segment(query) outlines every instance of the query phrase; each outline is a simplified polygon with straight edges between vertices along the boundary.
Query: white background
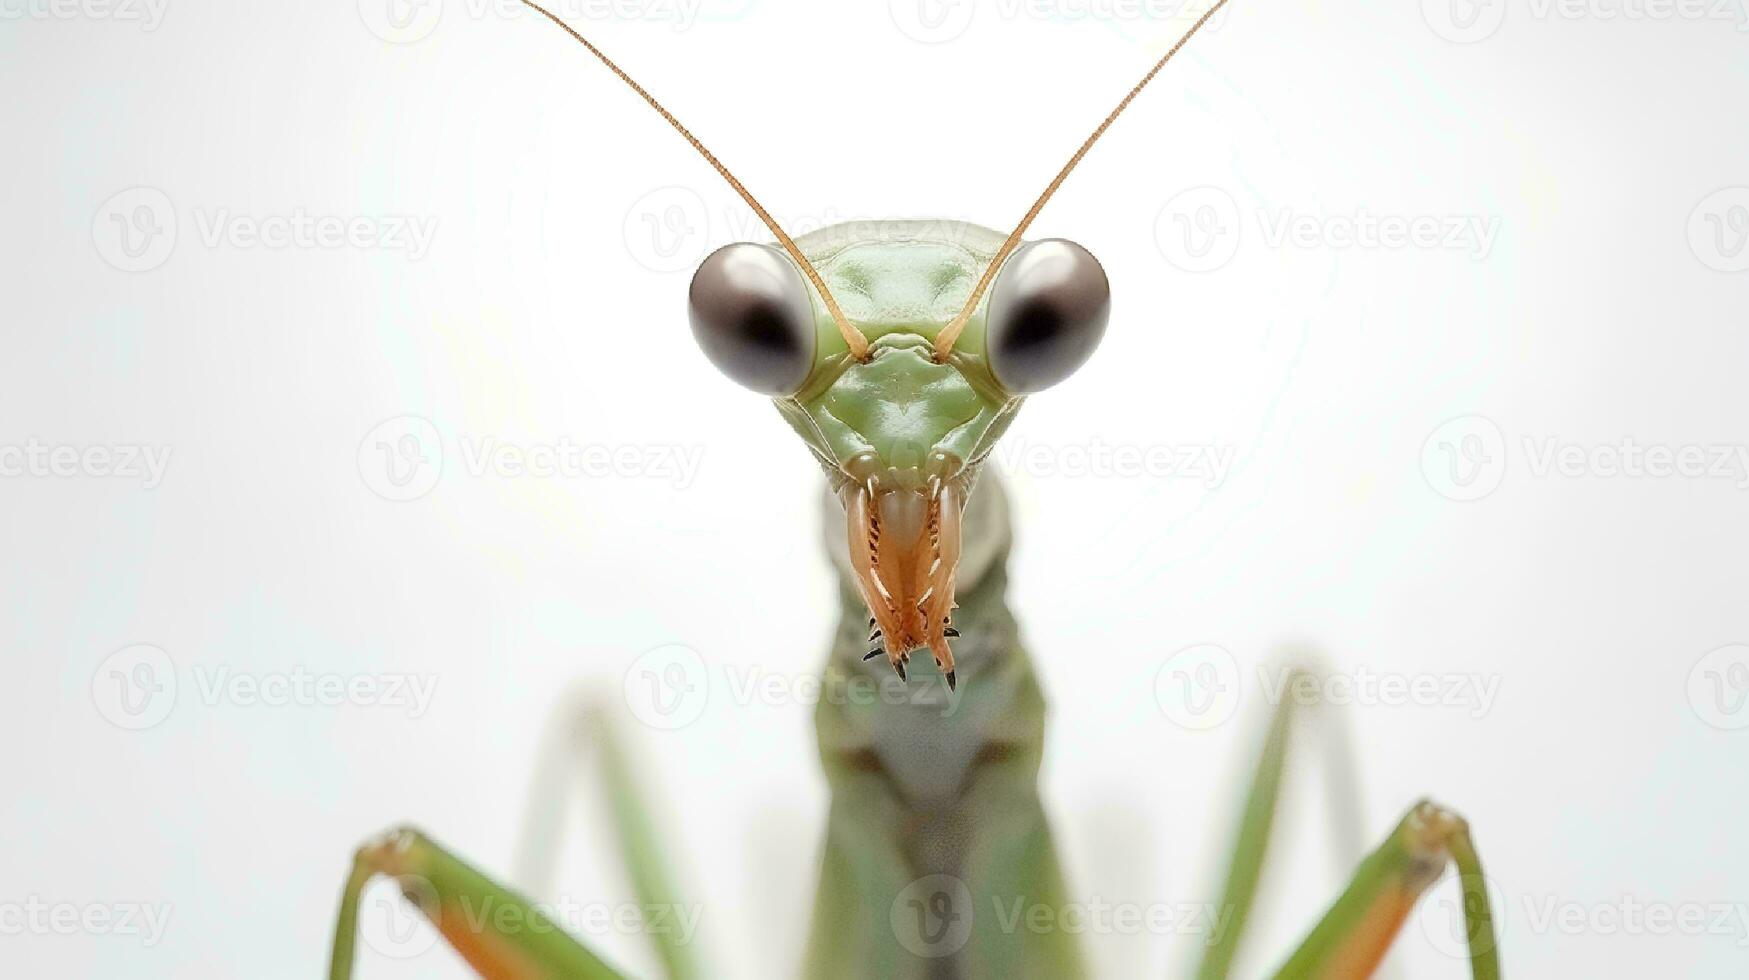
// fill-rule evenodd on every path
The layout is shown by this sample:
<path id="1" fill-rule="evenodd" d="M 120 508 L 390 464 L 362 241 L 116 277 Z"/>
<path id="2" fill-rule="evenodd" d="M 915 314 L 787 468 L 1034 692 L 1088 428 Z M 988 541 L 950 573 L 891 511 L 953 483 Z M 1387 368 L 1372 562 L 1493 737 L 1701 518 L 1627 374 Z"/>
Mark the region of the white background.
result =
<path id="1" fill-rule="evenodd" d="M 543 730 L 572 689 L 620 713 L 658 795 L 715 976 L 783 976 L 797 963 L 825 805 L 806 696 L 738 699 L 728 678 L 813 676 L 838 613 L 821 548 L 817 469 L 767 403 L 718 377 L 687 336 L 683 303 L 691 265 L 710 247 L 763 234 L 742 204 L 658 119 L 550 24 L 467 0 L 424 0 L 397 29 L 377 0 L 297 4 L 0 0 L 5 178 L 0 184 L 0 620 L 5 787 L 0 799 L 0 973 L 60 977 L 312 977 L 324 969 L 333 910 L 352 847 L 386 826 L 413 820 L 490 872 L 510 878 Z M 1053 709 L 1043 786 L 1078 898 L 1154 906 L 1207 902 L 1266 701 L 1257 673 L 1290 645 L 1315 647 L 1338 676 L 1496 683 L 1493 702 L 1350 705 L 1369 842 L 1425 793 L 1467 814 L 1505 907 L 1503 957 L 1514 976 L 1739 976 L 1749 956 L 1749 780 L 1748 650 L 1749 616 L 1744 597 L 1748 475 L 1623 475 L 1608 464 L 1624 441 L 1713 453 L 1749 445 L 1749 250 L 1749 41 L 1739 6 L 1233 2 L 1085 162 L 1035 227 L 1090 246 L 1113 278 L 1117 310 L 1105 347 L 1077 378 L 1031 401 L 1008 439 L 1046 462 L 1009 470 L 1019 527 L 1012 593 Z M 692 125 L 795 232 L 862 217 L 949 217 L 1007 229 L 1093 124 L 1189 21 L 1148 7 L 778 0 L 709 0 L 693 22 L 656 3 L 565 10 Z M 1247 976 L 1277 963 L 1344 881 L 1311 750 L 1298 757 Z M 465 453 L 485 439 L 524 449 L 560 443 L 697 453 L 698 472 L 540 477 L 470 471 Z M 663 731 L 635 721 L 621 692 L 643 651 L 678 642 L 696 650 L 708 680 L 693 723 Z M 308 676 L 435 683 L 431 703 L 274 704 L 205 689 L 218 677 L 272 678 Z M 1202 643 L 1228 651 L 1232 717 L 1164 712 L 1156 682 L 1176 651 Z M 1232 454 L 1224 481 L 1078 469 L 1079 450 L 1197 446 Z M 1104 934 L 1086 940 L 1102 976 L 1186 973 L 1196 936 Z M 1342 230 L 1364 216 L 1491 225 L 1491 248 L 1343 244 Z M 29 904 L 169 907 L 162 937 L 58 930 L 19 918 Z M 624 898 L 603 840 L 580 811 L 552 887 L 582 903 Z M 1419 979 L 1466 975 L 1438 940 L 1456 894 L 1449 879 L 1405 931 L 1396 965 Z M 418 499 L 397 502 L 373 445 L 423 433 L 444 461 Z M 68 473 L 27 450 L 142 446 L 172 454 L 157 486 L 81 455 Z M 300 216 L 365 220 L 358 243 L 252 243 L 247 232 Z M 362 977 L 462 975 L 444 948 L 404 960 L 366 949 Z M 371 235 L 391 216 L 436 228 L 420 255 Z M 633 971 L 651 962 L 637 936 L 591 937 Z M 1580 448 L 1573 468 L 1541 467 L 1548 446 Z M 1277 241 L 1284 219 L 1319 234 Z"/>

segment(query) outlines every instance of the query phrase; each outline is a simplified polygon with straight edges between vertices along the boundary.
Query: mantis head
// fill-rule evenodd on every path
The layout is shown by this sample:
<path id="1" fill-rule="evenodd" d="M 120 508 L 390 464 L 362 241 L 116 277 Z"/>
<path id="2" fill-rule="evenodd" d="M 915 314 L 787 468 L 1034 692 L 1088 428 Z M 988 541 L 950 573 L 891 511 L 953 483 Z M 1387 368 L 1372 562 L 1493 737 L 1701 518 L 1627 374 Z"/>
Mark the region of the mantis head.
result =
<path id="1" fill-rule="evenodd" d="M 965 225 L 948 225 L 950 234 L 926 233 L 909 223 L 890 223 L 880 235 L 856 224 L 826 229 L 800 243 L 790 237 L 733 174 L 645 89 L 566 23 L 531 0 L 522 0 L 576 39 L 668 121 L 730 184 L 777 238 L 777 244 L 739 243 L 720 248 L 703 262 L 689 289 L 691 327 L 704 352 L 724 374 L 748 388 L 771 397 L 823 466 L 844 508 L 852 569 L 871 616 L 871 658 L 883 652 L 902 678 L 911 650 L 928 648 L 951 688 L 955 683 L 951 622 L 962 513 L 980 465 L 1026 396 L 1065 379 L 1092 355 L 1110 318 L 1109 282 L 1093 255 L 1071 242 L 1054 238 L 1022 244 L 1025 232 L 1057 189 L 1124 109 L 1227 0 L 1218 0 L 1159 60 L 1078 149 L 1007 237 Z"/>
<path id="2" fill-rule="evenodd" d="M 1104 270 L 1086 249 L 1064 240 L 1037 241 L 1012 250 L 985 296 L 972 295 L 1002 236 L 974 226 L 921 221 L 834 226 L 797 244 L 828 288 L 845 297 L 860 357 L 796 263 L 779 246 L 730 244 L 706 258 L 689 290 L 691 326 L 702 349 L 725 376 L 771 398 L 823 467 L 843 507 L 854 582 L 871 613 L 873 635 L 902 675 L 909 651 L 927 647 L 952 684 L 951 619 L 963 511 L 981 464 L 1027 395 L 1066 379 L 1093 354 L 1109 319 L 1110 289 Z M 955 322 L 962 324 L 956 338 L 942 339 Z"/>

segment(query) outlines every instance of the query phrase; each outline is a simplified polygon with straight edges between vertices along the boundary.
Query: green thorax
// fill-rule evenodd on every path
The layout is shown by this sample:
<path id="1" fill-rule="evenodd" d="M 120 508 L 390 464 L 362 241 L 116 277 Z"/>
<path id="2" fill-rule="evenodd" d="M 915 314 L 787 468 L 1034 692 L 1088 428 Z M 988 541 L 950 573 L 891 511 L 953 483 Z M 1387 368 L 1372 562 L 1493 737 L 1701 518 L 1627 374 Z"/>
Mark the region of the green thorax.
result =
<path id="1" fill-rule="evenodd" d="M 931 454 L 942 452 L 972 467 L 982 460 L 1018 409 L 1021 399 L 1002 390 L 985 364 L 985 303 L 973 314 L 946 364 L 933 362 L 930 345 L 938 332 L 956 316 L 1004 240 L 1001 234 L 975 225 L 944 221 L 876 221 L 837 224 L 798 238 L 795 242 L 817 269 L 847 316 L 871 341 L 874 356 L 866 363 L 853 362 L 823 302 L 814 294 L 818 343 L 813 373 L 797 396 L 775 399 L 780 410 L 832 474 L 855 455 L 872 453 L 895 471 L 917 471 Z"/>

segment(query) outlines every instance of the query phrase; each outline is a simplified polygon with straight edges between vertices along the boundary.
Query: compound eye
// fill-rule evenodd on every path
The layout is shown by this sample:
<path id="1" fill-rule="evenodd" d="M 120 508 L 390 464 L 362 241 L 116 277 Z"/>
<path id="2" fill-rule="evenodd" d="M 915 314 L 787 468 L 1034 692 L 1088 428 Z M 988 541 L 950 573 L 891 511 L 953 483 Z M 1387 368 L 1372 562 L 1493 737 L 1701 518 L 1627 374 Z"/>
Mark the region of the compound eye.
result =
<path id="1" fill-rule="evenodd" d="M 1045 239 L 1022 246 L 1007 259 L 992 289 L 987 318 L 986 349 L 991 369 L 1002 386 L 1016 394 L 1031 394 L 1053 386 L 1070 376 L 1091 357 L 1106 329 L 1110 313 L 1110 287 L 1105 272 L 1093 255 L 1080 245 L 1061 239 Z"/>
<path id="2" fill-rule="evenodd" d="M 812 370 L 817 338 L 813 307 L 804 278 L 786 255 L 775 248 L 759 244 L 741 243 L 725 246 L 707 257 L 694 275 L 689 292 L 689 316 L 694 337 L 708 358 L 726 376 L 750 390 L 772 396 L 789 396 L 800 389 Z"/>

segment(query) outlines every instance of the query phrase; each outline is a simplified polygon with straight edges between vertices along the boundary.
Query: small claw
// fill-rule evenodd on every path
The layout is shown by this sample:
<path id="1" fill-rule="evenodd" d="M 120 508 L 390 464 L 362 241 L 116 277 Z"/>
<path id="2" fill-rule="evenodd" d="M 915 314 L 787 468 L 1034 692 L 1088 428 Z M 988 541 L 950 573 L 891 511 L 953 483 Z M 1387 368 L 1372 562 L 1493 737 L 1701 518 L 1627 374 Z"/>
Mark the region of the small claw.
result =
<path id="1" fill-rule="evenodd" d="M 945 679 L 950 692 L 957 690 L 956 671 L 949 669 L 945 674 Z"/>
<path id="2" fill-rule="evenodd" d="M 945 628 L 943 635 L 947 638 L 959 638 L 961 635 L 960 631 L 956 628 L 950 626 Z"/>
<path id="3" fill-rule="evenodd" d="M 902 681 L 908 682 L 908 678 L 904 660 L 896 660 L 894 664 L 895 671 Z"/>
<path id="4" fill-rule="evenodd" d="M 868 651 L 862 659 L 865 661 L 871 660 L 883 654 L 884 650 L 881 648 L 877 647 L 869 651 Z"/>

